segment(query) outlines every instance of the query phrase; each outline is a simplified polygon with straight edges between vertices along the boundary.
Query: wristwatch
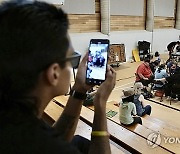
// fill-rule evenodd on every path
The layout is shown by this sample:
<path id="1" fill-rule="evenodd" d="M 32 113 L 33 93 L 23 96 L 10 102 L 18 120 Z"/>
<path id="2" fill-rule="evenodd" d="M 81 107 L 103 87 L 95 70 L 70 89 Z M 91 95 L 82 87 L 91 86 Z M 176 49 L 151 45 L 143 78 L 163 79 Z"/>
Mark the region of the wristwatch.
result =
<path id="1" fill-rule="evenodd" d="M 69 94 L 71 94 L 69 95 L 77 99 L 81 100 L 85 100 L 87 96 L 87 94 L 86 93 L 82 93 L 75 90 L 71 90 Z"/>

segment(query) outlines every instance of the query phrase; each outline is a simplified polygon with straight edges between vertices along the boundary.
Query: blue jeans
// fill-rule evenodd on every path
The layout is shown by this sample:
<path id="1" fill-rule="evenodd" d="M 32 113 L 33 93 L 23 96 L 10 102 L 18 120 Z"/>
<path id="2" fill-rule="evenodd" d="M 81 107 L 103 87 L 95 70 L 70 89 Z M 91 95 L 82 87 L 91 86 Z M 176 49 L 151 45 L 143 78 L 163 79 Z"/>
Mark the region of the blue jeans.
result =
<path id="1" fill-rule="evenodd" d="M 143 116 L 146 114 L 150 115 L 151 113 L 151 107 L 152 106 L 148 105 L 144 108 L 146 110 L 142 113 L 142 117 Z"/>

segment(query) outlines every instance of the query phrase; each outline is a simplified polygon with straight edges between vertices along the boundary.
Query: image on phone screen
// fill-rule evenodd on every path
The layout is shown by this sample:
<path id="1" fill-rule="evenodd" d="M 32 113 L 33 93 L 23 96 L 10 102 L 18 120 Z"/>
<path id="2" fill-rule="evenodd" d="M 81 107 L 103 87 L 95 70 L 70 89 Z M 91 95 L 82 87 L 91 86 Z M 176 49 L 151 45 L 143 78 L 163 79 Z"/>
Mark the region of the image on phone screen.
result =
<path id="1" fill-rule="evenodd" d="M 88 60 L 87 67 L 86 78 L 90 80 L 87 81 L 92 82 L 95 84 L 99 82 L 100 83 L 105 80 L 106 71 L 107 63 L 108 52 L 109 44 L 103 44 L 99 42 L 100 43 L 91 43 L 89 49 Z"/>

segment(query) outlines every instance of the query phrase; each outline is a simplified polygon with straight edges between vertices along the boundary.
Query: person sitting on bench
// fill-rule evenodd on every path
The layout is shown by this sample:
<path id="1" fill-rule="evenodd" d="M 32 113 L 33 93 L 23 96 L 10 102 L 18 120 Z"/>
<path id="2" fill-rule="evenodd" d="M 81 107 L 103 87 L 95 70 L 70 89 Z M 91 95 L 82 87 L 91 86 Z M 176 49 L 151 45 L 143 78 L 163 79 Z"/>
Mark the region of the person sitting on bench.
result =
<path id="1" fill-rule="evenodd" d="M 129 89 L 127 90 L 123 90 L 124 95 L 122 97 L 122 102 L 120 104 L 120 112 L 119 117 L 121 124 L 125 125 L 126 126 L 130 126 L 138 123 L 141 124 L 142 124 L 142 121 L 140 117 L 136 116 L 137 112 L 136 114 L 136 108 L 134 102 L 133 104 L 134 93 L 134 89 Z"/>
<path id="2" fill-rule="evenodd" d="M 143 82 L 141 83 L 145 86 L 149 86 L 147 85 L 152 82 L 154 78 L 153 75 L 153 74 L 149 65 L 150 63 L 150 58 L 145 58 L 143 63 L 140 65 L 139 66 L 137 69 L 136 74 L 136 82 Z"/>
<path id="3" fill-rule="evenodd" d="M 139 66 L 137 69 L 136 74 L 135 72 L 136 76 L 136 81 L 134 82 L 142 82 L 142 83 L 144 86 L 144 94 L 143 94 L 145 98 L 152 98 L 153 96 L 153 94 L 148 90 L 148 88 L 149 90 L 148 85 L 154 81 L 154 76 L 150 66 L 150 57 L 146 57 L 144 60 L 144 62 L 140 65 Z"/>
<path id="4" fill-rule="evenodd" d="M 134 99 L 133 101 L 136 107 L 137 115 L 140 116 L 144 116 L 146 114 L 150 115 L 151 113 L 151 106 L 149 105 L 145 105 L 145 100 L 143 95 L 142 94 L 143 84 L 140 82 L 136 82 L 134 86 L 134 93 L 135 91 Z"/>

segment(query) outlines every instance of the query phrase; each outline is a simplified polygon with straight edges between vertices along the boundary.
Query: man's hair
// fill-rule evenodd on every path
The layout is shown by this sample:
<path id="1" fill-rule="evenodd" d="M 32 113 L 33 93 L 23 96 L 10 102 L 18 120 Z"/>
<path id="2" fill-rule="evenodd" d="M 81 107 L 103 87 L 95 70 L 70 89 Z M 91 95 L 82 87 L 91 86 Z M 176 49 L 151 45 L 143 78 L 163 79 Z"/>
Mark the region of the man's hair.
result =
<path id="1" fill-rule="evenodd" d="M 155 57 L 158 57 L 159 56 L 159 52 L 157 50 L 155 53 Z"/>
<path id="2" fill-rule="evenodd" d="M 143 85 L 141 82 L 136 82 L 134 85 L 134 89 L 135 95 L 141 94 L 142 93 Z"/>
<path id="3" fill-rule="evenodd" d="M 150 59 L 151 58 L 147 57 L 145 59 L 144 57 L 144 62 L 146 62 L 150 63 Z"/>
<path id="4" fill-rule="evenodd" d="M 3 3 L 0 7 L 0 109 L 2 106 L 2 102 L 10 102 L 18 98 L 24 97 L 35 88 L 38 80 L 39 74 L 44 70 L 50 65 L 55 62 L 59 63 L 61 67 L 65 67 L 65 60 L 67 51 L 69 46 L 69 42 L 67 37 L 68 21 L 67 16 L 59 7 L 59 9 L 52 5 L 42 2 L 37 2 L 37 1 L 29 3 L 29 1 L 21 0 L 12 1 Z"/>
<path id="5" fill-rule="evenodd" d="M 160 73 L 161 71 L 161 70 L 165 69 L 165 64 L 161 64 L 158 68 L 157 72 Z"/>

